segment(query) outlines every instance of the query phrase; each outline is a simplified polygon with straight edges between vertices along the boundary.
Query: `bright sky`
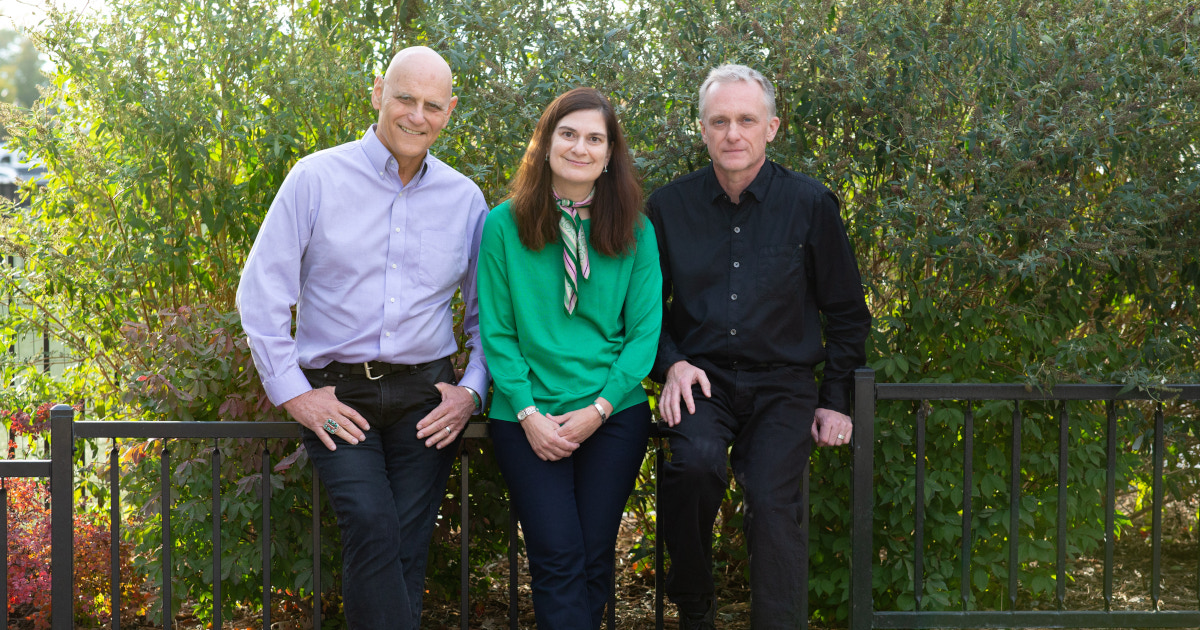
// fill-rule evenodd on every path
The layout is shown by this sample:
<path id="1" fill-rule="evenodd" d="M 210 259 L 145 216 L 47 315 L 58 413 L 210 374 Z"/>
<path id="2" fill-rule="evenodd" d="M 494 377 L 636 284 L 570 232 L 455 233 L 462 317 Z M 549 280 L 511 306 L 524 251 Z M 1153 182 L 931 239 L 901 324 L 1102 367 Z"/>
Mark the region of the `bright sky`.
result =
<path id="1" fill-rule="evenodd" d="M 46 7 L 51 4 L 74 11 L 88 10 L 93 11 L 102 8 L 105 4 L 105 0 L 3 0 L 0 4 L 0 28 L 25 28 L 35 25 L 46 12 Z"/>

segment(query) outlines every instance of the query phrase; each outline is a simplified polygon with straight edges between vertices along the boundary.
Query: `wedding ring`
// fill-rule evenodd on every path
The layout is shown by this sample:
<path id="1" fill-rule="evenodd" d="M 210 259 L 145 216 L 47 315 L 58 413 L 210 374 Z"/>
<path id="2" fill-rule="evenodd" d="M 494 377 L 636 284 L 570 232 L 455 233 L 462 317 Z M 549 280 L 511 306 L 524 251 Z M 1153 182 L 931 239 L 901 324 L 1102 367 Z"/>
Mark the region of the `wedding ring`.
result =
<path id="1" fill-rule="evenodd" d="M 323 425 L 324 430 L 331 434 L 335 434 L 340 428 L 339 424 L 331 418 L 327 418 Z"/>
<path id="2" fill-rule="evenodd" d="M 838 434 L 837 437 L 838 440 L 844 439 L 844 435 L 842 434 Z"/>
<path id="3" fill-rule="evenodd" d="M 452 432 L 451 428 L 447 426 L 446 428 L 445 426 L 445 430 L 448 434 L 452 434 Z"/>

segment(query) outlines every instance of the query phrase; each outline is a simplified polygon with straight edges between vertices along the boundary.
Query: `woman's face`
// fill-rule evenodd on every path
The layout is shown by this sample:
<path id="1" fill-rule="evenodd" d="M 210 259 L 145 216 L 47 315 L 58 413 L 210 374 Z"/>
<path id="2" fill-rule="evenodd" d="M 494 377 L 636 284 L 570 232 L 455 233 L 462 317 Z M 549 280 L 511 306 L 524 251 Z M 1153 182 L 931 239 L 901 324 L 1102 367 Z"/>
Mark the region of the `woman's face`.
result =
<path id="1" fill-rule="evenodd" d="M 578 110 L 561 118 L 552 132 L 548 160 L 552 174 L 552 183 L 559 194 L 568 195 L 581 189 L 585 195 L 607 165 L 611 152 L 604 116 L 600 110 Z"/>

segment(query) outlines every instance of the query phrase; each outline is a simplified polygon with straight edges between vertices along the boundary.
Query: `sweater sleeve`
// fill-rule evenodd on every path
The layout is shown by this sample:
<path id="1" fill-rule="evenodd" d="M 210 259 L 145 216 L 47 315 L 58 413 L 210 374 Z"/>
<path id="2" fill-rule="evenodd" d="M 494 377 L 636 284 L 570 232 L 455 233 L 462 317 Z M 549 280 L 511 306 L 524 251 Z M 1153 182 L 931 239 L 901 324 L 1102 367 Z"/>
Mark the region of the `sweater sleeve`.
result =
<path id="1" fill-rule="evenodd" d="M 625 328 L 625 342 L 609 371 L 608 379 L 600 395 L 614 405 L 644 379 L 653 366 L 659 344 L 662 321 L 662 275 L 659 263 L 659 255 L 654 229 L 648 221 L 643 221 L 638 233 L 630 282 L 622 311 Z"/>
<path id="2" fill-rule="evenodd" d="M 515 313 L 508 275 L 506 243 L 521 244 L 515 233 L 507 236 L 503 233 L 507 225 L 512 225 L 507 219 L 506 206 L 500 206 L 490 213 L 484 226 L 477 275 L 480 329 L 484 352 L 495 388 L 512 402 L 515 409 L 519 410 L 535 404 L 529 377 L 530 369 L 519 348 Z M 499 419 L 516 421 L 516 417 Z"/>

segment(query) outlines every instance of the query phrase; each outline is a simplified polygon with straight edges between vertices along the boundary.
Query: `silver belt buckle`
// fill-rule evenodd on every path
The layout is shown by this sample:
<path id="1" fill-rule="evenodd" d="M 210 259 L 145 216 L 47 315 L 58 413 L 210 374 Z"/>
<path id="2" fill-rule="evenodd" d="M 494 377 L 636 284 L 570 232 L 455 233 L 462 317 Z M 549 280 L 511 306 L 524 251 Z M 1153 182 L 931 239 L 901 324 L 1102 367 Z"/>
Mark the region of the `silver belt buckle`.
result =
<path id="1" fill-rule="evenodd" d="M 369 362 L 363 362 L 364 369 L 366 377 L 370 380 L 379 380 L 384 375 L 373 376 L 371 372 L 371 368 L 370 367 Z"/>

